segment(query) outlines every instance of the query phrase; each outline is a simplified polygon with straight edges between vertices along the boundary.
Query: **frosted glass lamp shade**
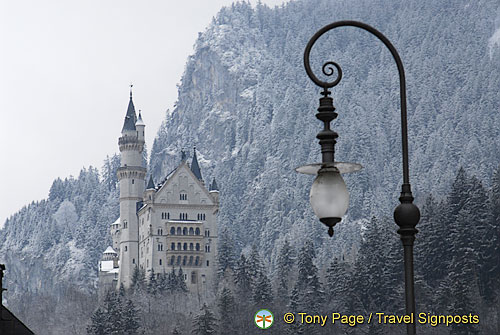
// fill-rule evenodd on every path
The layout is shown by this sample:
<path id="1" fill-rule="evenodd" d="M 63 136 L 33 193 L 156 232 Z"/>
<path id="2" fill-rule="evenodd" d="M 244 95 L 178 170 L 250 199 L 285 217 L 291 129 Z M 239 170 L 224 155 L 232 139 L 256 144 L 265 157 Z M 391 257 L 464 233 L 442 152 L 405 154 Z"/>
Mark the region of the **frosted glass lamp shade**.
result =
<path id="1" fill-rule="evenodd" d="M 348 208 L 349 200 L 349 194 L 345 183 L 337 168 L 323 168 L 318 171 L 318 174 L 312 185 L 310 193 L 310 202 L 313 210 L 316 215 L 322 222 L 326 219 L 335 218 L 337 222 L 344 216 Z"/>

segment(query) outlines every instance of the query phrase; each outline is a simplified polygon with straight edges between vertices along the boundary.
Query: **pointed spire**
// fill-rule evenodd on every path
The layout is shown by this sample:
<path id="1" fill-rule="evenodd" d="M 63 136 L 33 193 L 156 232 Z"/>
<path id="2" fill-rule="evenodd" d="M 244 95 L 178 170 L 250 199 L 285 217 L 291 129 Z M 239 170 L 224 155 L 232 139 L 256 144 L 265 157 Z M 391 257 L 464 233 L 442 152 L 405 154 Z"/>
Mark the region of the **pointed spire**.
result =
<path id="1" fill-rule="evenodd" d="M 196 153 L 196 147 L 194 147 L 194 152 L 192 161 L 191 166 L 191 170 L 196 177 L 200 180 L 202 180 L 201 170 L 200 169 L 197 158 Z"/>
<path id="2" fill-rule="evenodd" d="M 135 124 L 135 126 L 145 126 L 145 125 L 142 119 L 141 110 L 139 110 L 139 114 L 137 120 Z"/>
<path id="3" fill-rule="evenodd" d="M 132 98 L 132 86 L 134 85 L 130 85 L 130 98 L 123 126 L 122 131 L 130 130 L 134 131 L 136 130 L 135 125 L 135 124 L 137 120 L 135 109 Z"/>
<path id="4" fill-rule="evenodd" d="M 209 191 L 219 191 L 218 186 L 216 182 L 215 177 L 214 177 L 212 181 L 212 182 L 209 187 Z"/>
<path id="5" fill-rule="evenodd" d="M 146 188 L 147 190 L 152 189 L 154 190 L 155 188 L 154 182 L 151 174 Z"/>

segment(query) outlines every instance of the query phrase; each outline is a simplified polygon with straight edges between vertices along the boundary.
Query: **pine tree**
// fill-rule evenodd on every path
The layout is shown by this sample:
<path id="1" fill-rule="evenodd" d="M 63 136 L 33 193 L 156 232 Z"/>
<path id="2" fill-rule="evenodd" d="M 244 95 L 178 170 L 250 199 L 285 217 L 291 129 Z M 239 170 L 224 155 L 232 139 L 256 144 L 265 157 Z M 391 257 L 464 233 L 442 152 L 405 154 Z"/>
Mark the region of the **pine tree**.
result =
<path id="1" fill-rule="evenodd" d="M 301 249 L 299 254 L 298 269 L 298 277 L 295 288 L 298 293 L 298 297 L 297 301 L 299 309 L 306 309 L 311 311 L 310 313 L 320 313 L 320 307 L 324 299 L 324 293 L 322 290 L 318 274 L 318 269 L 314 263 L 315 251 L 312 241 L 308 240 Z"/>
<path id="2" fill-rule="evenodd" d="M 250 286 L 252 290 L 254 289 L 256 284 L 264 270 L 263 269 L 263 265 L 258 251 L 256 245 L 253 245 L 250 253 L 247 260 L 248 268 L 248 272 L 250 279 Z"/>
<path id="3" fill-rule="evenodd" d="M 277 269 L 277 276 L 276 280 L 278 281 L 277 296 L 282 302 L 287 301 L 290 288 L 291 280 L 290 275 L 294 265 L 293 250 L 287 239 L 280 250 L 276 263 Z"/>
<path id="4" fill-rule="evenodd" d="M 224 287 L 221 291 L 219 295 L 217 303 L 219 311 L 219 315 L 220 319 L 224 321 L 224 327 L 221 327 L 219 330 L 220 333 L 225 335 L 234 334 L 235 310 L 235 306 L 236 306 L 233 295 L 230 289 Z"/>
<path id="5" fill-rule="evenodd" d="M 177 277 L 177 291 L 184 292 L 188 292 L 188 291 L 182 268 L 179 268 L 178 274 Z"/>
<path id="6" fill-rule="evenodd" d="M 254 286 L 252 299 L 255 304 L 261 306 L 267 305 L 271 304 L 273 299 L 272 288 L 271 283 L 268 277 L 264 273 L 260 273 L 258 278 Z"/>
<path id="7" fill-rule="evenodd" d="M 87 328 L 87 334 L 90 335 L 106 335 L 109 327 L 106 322 L 107 320 L 105 314 L 105 312 L 99 307 L 93 314 L 91 317 L 91 323 Z"/>
<path id="8" fill-rule="evenodd" d="M 236 284 L 239 291 L 238 293 L 244 298 L 242 299 L 248 298 L 249 292 L 251 292 L 251 280 L 249 266 L 246 258 L 242 253 L 238 261 L 236 266 L 234 279 Z"/>
<path id="9" fill-rule="evenodd" d="M 122 315 L 123 323 L 123 329 L 122 327 L 123 334 L 134 335 L 138 334 L 138 331 L 140 327 L 140 319 L 137 311 L 134 304 L 133 304 L 132 300 L 128 299 L 123 311 Z"/>
<path id="10" fill-rule="evenodd" d="M 330 303 L 328 307 L 341 311 L 348 311 L 349 302 L 349 291 L 350 287 L 349 283 L 351 282 L 348 264 L 335 258 L 330 264 L 327 270 L 325 287 L 326 297 Z"/>
<path id="11" fill-rule="evenodd" d="M 217 256 L 218 274 L 222 275 L 226 270 L 231 269 L 233 270 L 235 266 L 234 243 L 233 239 L 232 239 L 227 230 L 223 230 L 219 236 L 219 241 L 217 251 Z"/>
<path id="12" fill-rule="evenodd" d="M 216 322 L 217 321 L 215 317 L 206 304 L 202 304 L 201 313 L 195 316 L 193 322 L 193 327 L 192 334 L 203 335 L 215 334 L 217 325 Z"/>
<path id="13" fill-rule="evenodd" d="M 145 272 L 136 265 L 134 268 L 132 275 L 132 279 L 131 286 L 134 290 L 142 290 L 146 287 L 145 278 Z"/>
<path id="14" fill-rule="evenodd" d="M 147 285 L 148 293 L 154 295 L 158 292 L 158 285 L 156 276 L 153 267 L 150 272 L 149 280 Z"/>

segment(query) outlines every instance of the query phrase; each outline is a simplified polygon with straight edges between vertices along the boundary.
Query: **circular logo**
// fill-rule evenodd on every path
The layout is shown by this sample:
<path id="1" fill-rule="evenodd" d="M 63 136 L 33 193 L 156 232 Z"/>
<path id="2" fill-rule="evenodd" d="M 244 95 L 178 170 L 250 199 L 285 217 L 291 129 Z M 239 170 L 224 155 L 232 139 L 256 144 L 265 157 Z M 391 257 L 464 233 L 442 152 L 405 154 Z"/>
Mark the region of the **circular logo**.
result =
<path id="1" fill-rule="evenodd" d="M 274 319 L 273 315 L 269 310 L 265 309 L 261 309 L 255 314 L 254 319 L 256 326 L 261 329 L 266 329 L 270 328 L 273 323 Z"/>

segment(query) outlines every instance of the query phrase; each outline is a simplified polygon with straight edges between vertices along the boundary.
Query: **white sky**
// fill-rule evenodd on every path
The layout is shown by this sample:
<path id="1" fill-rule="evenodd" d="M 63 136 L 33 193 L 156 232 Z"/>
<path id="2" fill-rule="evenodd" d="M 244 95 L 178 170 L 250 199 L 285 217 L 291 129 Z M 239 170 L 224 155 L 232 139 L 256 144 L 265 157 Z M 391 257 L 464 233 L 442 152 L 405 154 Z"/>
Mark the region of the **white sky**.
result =
<path id="1" fill-rule="evenodd" d="M 177 97 L 177 90 L 187 57 L 193 53 L 193 45 L 199 32 L 203 31 L 222 6 L 232 4 L 232 0 L 183 0 L 143 1 L 121 0 L 50 1 L 0 0 L 0 108 L 2 128 L 0 139 L 2 159 L 0 166 L 1 185 L 0 212 L 0 228 L 9 216 L 31 201 L 45 199 L 53 180 L 58 177 L 78 176 L 80 169 L 90 165 L 101 168 L 104 158 L 118 151 L 117 143 L 128 103 L 129 85 L 132 81 L 136 110 L 141 109 L 146 126 L 147 146 L 151 150 L 153 140 L 167 109 L 171 109 Z M 280 5 L 284 0 L 262 0 L 270 6 Z"/>

